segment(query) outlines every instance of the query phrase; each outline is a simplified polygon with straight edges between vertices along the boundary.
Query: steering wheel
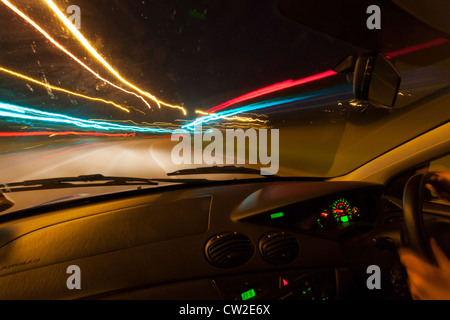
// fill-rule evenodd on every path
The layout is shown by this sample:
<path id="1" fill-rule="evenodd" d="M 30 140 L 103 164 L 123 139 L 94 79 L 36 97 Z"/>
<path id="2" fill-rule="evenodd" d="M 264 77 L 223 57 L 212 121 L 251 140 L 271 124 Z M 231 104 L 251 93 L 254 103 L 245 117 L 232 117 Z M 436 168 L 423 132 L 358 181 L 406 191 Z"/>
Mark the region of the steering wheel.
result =
<path id="1" fill-rule="evenodd" d="M 404 233 L 406 245 L 408 246 L 423 258 L 427 260 L 430 263 L 436 263 L 430 247 L 428 238 L 425 231 L 422 210 L 423 197 L 426 184 L 434 174 L 432 173 L 428 173 L 426 174 L 416 174 L 409 179 L 404 187 L 403 196 Z"/>

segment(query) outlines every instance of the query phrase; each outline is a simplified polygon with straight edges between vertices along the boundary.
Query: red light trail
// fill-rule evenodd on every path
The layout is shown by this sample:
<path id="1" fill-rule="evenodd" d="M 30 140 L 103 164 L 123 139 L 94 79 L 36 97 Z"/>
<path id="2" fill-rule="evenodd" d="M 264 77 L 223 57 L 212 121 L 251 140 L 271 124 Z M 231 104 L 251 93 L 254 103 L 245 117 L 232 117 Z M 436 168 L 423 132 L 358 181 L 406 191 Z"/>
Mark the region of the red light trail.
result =
<path id="1" fill-rule="evenodd" d="M 389 58 L 391 58 L 410 53 L 428 48 L 434 46 L 439 45 L 448 41 L 449 40 L 444 38 L 440 38 L 431 41 L 413 46 L 388 53 L 385 55 Z"/>
<path id="2" fill-rule="evenodd" d="M 76 135 L 99 136 L 106 136 L 110 137 L 119 136 L 125 137 L 130 136 L 134 137 L 136 133 L 109 133 L 87 132 L 83 132 L 67 131 L 59 132 L 41 131 L 37 131 L 35 132 L 0 132 L 0 137 L 9 137 L 32 136 L 57 136 Z"/>
<path id="3" fill-rule="evenodd" d="M 209 109 L 205 112 L 212 113 L 221 110 L 235 104 L 271 93 L 304 84 L 329 77 L 337 74 L 334 70 L 329 70 L 324 72 L 296 80 L 288 80 L 265 87 L 261 88 L 225 102 Z M 386 54 L 387 58 L 391 58 L 421 50 L 438 45 L 439 45 L 448 41 L 448 39 L 443 38 L 439 38 L 431 41 L 395 51 Z"/>
<path id="4" fill-rule="evenodd" d="M 233 99 L 225 102 L 206 111 L 206 112 L 211 113 L 225 108 L 231 105 L 268 94 L 271 93 L 289 88 L 328 77 L 337 73 L 332 70 L 328 70 L 328 71 L 310 76 L 301 79 L 295 80 L 288 80 L 278 83 L 256 90 Z"/>

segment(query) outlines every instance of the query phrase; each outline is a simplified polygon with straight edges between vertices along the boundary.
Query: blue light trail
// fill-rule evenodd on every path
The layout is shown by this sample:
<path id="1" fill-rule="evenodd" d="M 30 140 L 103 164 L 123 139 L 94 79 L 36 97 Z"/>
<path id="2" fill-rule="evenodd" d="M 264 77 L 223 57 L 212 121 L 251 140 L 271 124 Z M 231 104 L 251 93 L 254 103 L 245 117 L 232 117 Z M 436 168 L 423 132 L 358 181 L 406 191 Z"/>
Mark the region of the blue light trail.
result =
<path id="1" fill-rule="evenodd" d="M 112 130 L 121 131 L 144 132 L 161 133 L 170 133 L 172 130 L 153 127 L 130 126 L 100 121 L 87 120 L 68 116 L 61 114 L 48 112 L 21 106 L 0 102 L 0 117 L 11 118 L 15 120 L 19 119 L 40 121 L 47 122 L 51 122 L 57 124 L 66 124 L 88 129 L 95 129 L 108 131 Z"/>

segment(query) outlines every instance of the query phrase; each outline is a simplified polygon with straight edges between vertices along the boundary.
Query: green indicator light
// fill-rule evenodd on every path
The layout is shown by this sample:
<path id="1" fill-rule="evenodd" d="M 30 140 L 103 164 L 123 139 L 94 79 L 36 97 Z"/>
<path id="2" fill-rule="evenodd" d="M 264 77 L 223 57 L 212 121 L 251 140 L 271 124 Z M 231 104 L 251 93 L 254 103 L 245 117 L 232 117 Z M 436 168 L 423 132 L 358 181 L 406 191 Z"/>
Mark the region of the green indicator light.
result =
<path id="1" fill-rule="evenodd" d="M 345 223 L 346 222 L 348 222 L 348 216 L 342 216 L 340 217 L 341 221 Z"/>
<path id="2" fill-rule="evenodd" d="M 271 219 L 279 218 L 284 216 L 284 213 L 282 212 L 278 212 L 280 213 L 274 213 L 270 215 Z"/>
<path id="3" fill-rule="evenodd" d="M 256 294 L 254 289 L 250 289 L 252 290 L 249 290 L 241 294 L 242 301 L 243 300 L 247 300 L 251 298 L 255 297 Z"/>
<path id="4" fill-rule="evenodd" d="M 203 14 L 197 11 L 193 10 L 188 10 L 189 15 L 191 15 L 193 17 L 198 18 L 204 20 L 206 19 L 206 16 Z"/>

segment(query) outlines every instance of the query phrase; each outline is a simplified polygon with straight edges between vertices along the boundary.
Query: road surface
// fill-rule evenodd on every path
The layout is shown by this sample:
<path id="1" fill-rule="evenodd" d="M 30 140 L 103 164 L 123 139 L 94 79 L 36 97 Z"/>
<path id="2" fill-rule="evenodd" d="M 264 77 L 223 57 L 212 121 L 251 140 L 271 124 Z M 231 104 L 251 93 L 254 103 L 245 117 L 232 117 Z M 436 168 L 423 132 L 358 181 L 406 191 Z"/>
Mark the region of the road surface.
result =
<path id="1" fill-rule="evenodd" d="M 121 176 L 141 178 L 169 178 L 166 173 L 185 168 L 193 167 L 197 165 L 177 165 L 172 162 L 171 157 L 172 148 L 178 142 L 173 142 L 168 138 L 142 138 L 102 139 L 94 139 L 80 140 L 68 139 L 66 143 L 57 145 L 33 142 L 40 147 L 33 148 L 33 146 L 24 147 L 22 151 L 0 155 L 0 184 L 4 184 L 26 180 L 76 176 L 94 174 L 102 174 L 106 176 Z M 137 186 L 112 186 L 104 187 L 72 188 L 22 192 L 5 193 L 5 195 L 15 203 L 14 207 L 1 213 L 5 213 L 65 197 L 73 197 L 106 193 L 117 191 L 133 189 Z M 260 177 L 253 175 L 220 175 L 221 179 Z M 195 176 L 175 176 L 173 178 L 192 178 Z M 215 174 L 212 179 L 219 178 Z M 194 177 L 206 178 L 198 175 Z"/>

